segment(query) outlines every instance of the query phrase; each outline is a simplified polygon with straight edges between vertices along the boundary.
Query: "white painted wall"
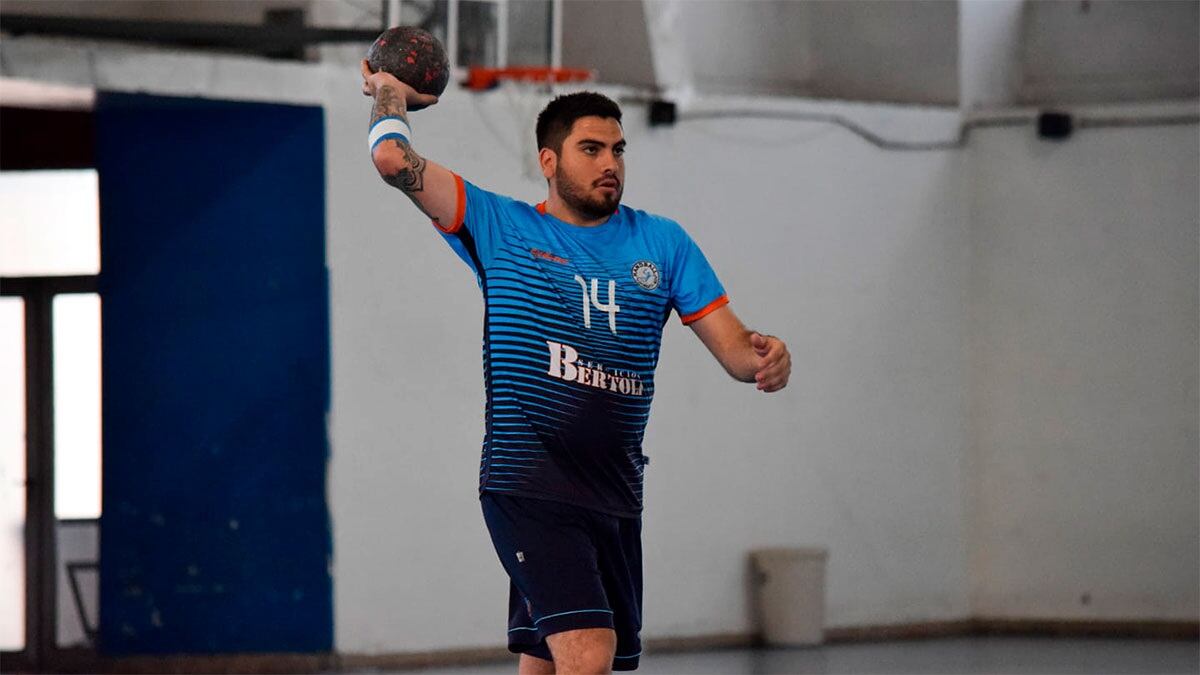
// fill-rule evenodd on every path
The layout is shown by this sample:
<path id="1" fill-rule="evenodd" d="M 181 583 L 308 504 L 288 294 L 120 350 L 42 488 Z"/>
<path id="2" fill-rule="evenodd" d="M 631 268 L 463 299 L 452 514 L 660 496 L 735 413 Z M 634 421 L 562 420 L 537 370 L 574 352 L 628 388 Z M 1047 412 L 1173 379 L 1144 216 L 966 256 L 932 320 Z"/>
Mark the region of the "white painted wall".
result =
<path id="1" fill-rule="evenodd" d="M 1200 93 L 1200 3 L 1165 0 L 1105 0 L 1101 2 L 1032 1 L 1025 3 L 1019 44 L 1021 73 L 1018 100 L 1028 105 L 1096 103 L 1128 101 L 1194 100 Z"/>
<path id="2" fill-rule="evenodd" d="M 835 626 L 962 618 L 967 613 L 961 451 L 966 439 L 966 293 L 968 238 L 959 183 L 962 156 L 951 153 L 895 154 L 879 151 L 846 131 L 820 124 L 779 121 L 695 121 L 669 129 L 644 130 L 634 120 L 625 127 L 630 140 L 628 202 L 678 218 L 703 246 L 730 291 L 732 307 L 749 325 L 787 339 L 795 359 L 790 388 L 772 397 L 728 380 L 688 329 L 671 323 L 664 344 L 654 416 L 648 431 L 647 562 L 647 634 L 677 635 L 748 631 L 739 585 L 743 556 L 753 547 L 809 543 L 830 547 L 828 621 Z M 940 116 L 929 112 L 922 126 L 938 129 Z"/>
<path id="3" fill-rule="evenodd" d="M 1015 103 L 1021 80 L 1021 32 L 1025 0 L 976 0 L 958 3 L 958 15 L 960 107 L 965 110 L 1010 106 Z"/>
<path id="4" fill-rule="evenodd" d="M 816 2 L 798 3 L 808 8 L 811 19 L 812 51 L 814 58 L 811 94 L 820 97 L 841 99 L 955 106 L 959 100 L 958 57 L 959 2 L 943 0 L 856 0 L 852 2 Z"/>
<path id="5" fill-rule="evenodd" d="M 652 54 L 645 3 L 637 1 L 610 0 L 606 2 L 561 2 L 563 32 L 561 62 L 564 66 L 594 69 L 599 83 L 632 85 L 646 88 L 654 87 L 657 83 Z M 510 7 L 519 7 L 521 3 L 512 3 Z"/>
<path id="6" fill-rule="evenodd" d="M 1084 130 L 1065 143 L 1040 142 L 1025 130 L 991 129 L 975 134 L 969 152 L 973 231 L 973 416 L 979 502 L 971 524 L 977 537 L 973 560 L 973 612 L 999 618 L 1162 619 L 1196 620 L 1200 612 L 1200 523 L 1197 372 L 1200 219 L 1198 127 Z"/>
<path id="7" fill-rule="evenodd" d="M 804 90 L 812 74 L 810 11 L 805 3 L 783 2 L 776 0 L 736 3 L 715 1 L 659 0 L 645 3 L 651 16 L 661 19 L 670 17 L 670 31 L 675 33 L 685 59 L 684 72 L 695 89 L 702 92 L 775 93 L 793 93 Z M 657 51 L 665 45 L 660 29 L 651 41 L 652 50 Z M 671 75 L 660 70 L 660 77 Z"/>
<path id="8" fill-rule="evenodd" d="M 792 0 L 761 0 L 753 2 L 732 2 L 720 0 L 644 0 L 657 84 L 676 98 L 693 91 L 710 94 L 810 96 L 841 100 L 861 100 L 952 105 L 958 101 L 958 3 L 951 1 L 858 0 L 854 2 L 796 2 Z M 608 63 L 616 61 L 603 47 L 612 43 L 607 37 L 582 55 L 603 71 Z M 627 37 L 616 36 L 619 54 L 637 45 Z M 628 78 L 609 81 L 633 84 L 642 80 Z"/>
<path id="9" fill-rule="evenodd" d="M 672 319 L 665 336 L 657 399 L 647 436 L 646 637 L 749 631 L 745 593 L 746 552 L 757 546 L 796 544 L 829 546 L 828 624 L 835 627 L 966 618 L 991 582 L 1025 598 L 1011 580 L 990 574 L 979 552 L 997 551 L 1001 564 L 1042 553 L 1064 566 L 1036 569 L 1055 584 L 1067 562 L 1086 568 L 1087 580 L 1147 593 L 1173 588 L 1179 602 L 1158 605 L 1164 617 L 1187 616 L 1189 580 L 1174 572 L 1139 587 L 1144 569 L 1128 552 L 1148 539 L 1134 537 L 1117 563 L 1096 561 L 1096 541 L 1117 533 L 1086 511 L 1073 510 L 1082 472 L 1111 492 L 1136 468 L 1140 485 L 1171 484 L 1179 496 L 1145 498 L 1159 551 L 1187 558 L 1182 546 L 1195 542 L 1195 483 L 1178 482 L 1196 468 L 1178 448 L 1195 446 L 1195 329 L 1195 278 L 1179 272 L 1196 259 L 1178 251 L 1184 235 L 1167 223 L 1196 223 L 1195 195 L 1161 171 L 1110 172 L 1117 161 L 1153 167 L 1160 145 L 1182 154 L 1196 127 L 1136 131 L 1153 142 L 1110 145 L 1086 133 L 1061 146 L 1033 145 L 1024 156 L 1008 147 L 1033 134 L 1029 129 L 989 133 L 968 152 L 881 152 L 837 126 L 783 121 L 689 121 L 672 128 L 646 128 L 642 107 L 627 104 L 625 129 L 630 142 L 627 203 L 680 219 L 707 251 L 746 323 L 788 339 L 796 362 L 792 385 L 771 397 L 729 380 L 689 331 Z M 377 178 L 362 141 L 370 108 L 353 69 L 45 46 L 43 41 L 15 38 L 0 43 L 0 73 L 56 82 L 101 83 L 107 88 L 325 104 L 327 125 L 328 253 L 332 287 L 333 399 L 329 493 L 335 540 L 336 646 L 343 652 L 374 653 L 503 644 L 507 583 L 486 535 L 475 494 L 483 399 L 479 352 L 482 307 L 473 278 L 414 208 Z M 1019 297 L 1000 295 L 1000 306 L 972 315 L 985 289 L 971 262 L 1008 212 L 1035 214 L 1025 202 L 1049 204 L 1023 177 L 1054 151 L 1074 153 L 1069 166 L 1104 181 L 1074 204 L 1063 227 L 1109 222 L 1120 194 L 1135 206 L 1172 194 L 1147 242 L 1131 250 L 1150 269 L 1159 247 L 1181 257 L 1157 283 L 1180 309 L 1192 298 L 1192 322 L 1154 332 L 1134 326 L 1097 346 L 1081 372 L 1104 367 L 1121 350 L 1158 349 L 1179 373 L 1176 398 L 1165 392 L 1126 427 L 1114 419 L 1107 431 L 1143 431 L 1145 465 L 1101 461 L 1082 468 L 1070 462 L 1088 453 L 1050 455 L 1047 477 L 1066 487 L 1032 501 L 1024 518 L 1069 521 L 1091 530 L 1089 546 L 1043 534 L 994 549 L 990 542 L 1010 535 L 984 517 L 1016 480 L 969 452 L 985 435 L 972 431 L 972 379 L 988 374 L 972 351 L 972 327 L 987 319 L 1022 334 L 1025 319 Z M 483 186 L 534 202 L 545 197 L 545 185 L 524 177 L 514 147 L 513 112 L 502 91 L 479 97 L 450 88 L 437 108 L 412 116 L 418 148 Z M 953 136 L 955 110 L 819 104 L 903 141 Z M 1002 430 L 1021 431 L 1007 391 L 980 394 Z M 1046 313 L 1034 327 L 1064 341 L 1092 339 L 1080 327 Z M 1091 261 L 1137 244 L 1115 229 L 1098 228 Z M 1031 252 L 1063 240 L 1051 231 L 1021 223 Z M 1129 293 L 1110 308 L 1111 321 L 1142 311 L 1143 296 Z M 999 252 L 982 263 L 1012 264 L 998 279 L 1023 279 L 1020 255 Z M 1078 415 L 1112 415 L 1109 398 L 1079 401 Z M 1149 374 L 1133 390 L 1142 395 L 1166 375 Z M 1138 613 L 1128 593 L 1107 607 Z M 1091 290 L 1070 285 L 1050 290 L 1090 298 Z M 1074 604 L 1061 600 L 1046 609 L 1069 617 Z M 1149 433 L 1164 419 L 1179 433 Z M 1139 522 L 1131 508 L 1123 528 Z"/>

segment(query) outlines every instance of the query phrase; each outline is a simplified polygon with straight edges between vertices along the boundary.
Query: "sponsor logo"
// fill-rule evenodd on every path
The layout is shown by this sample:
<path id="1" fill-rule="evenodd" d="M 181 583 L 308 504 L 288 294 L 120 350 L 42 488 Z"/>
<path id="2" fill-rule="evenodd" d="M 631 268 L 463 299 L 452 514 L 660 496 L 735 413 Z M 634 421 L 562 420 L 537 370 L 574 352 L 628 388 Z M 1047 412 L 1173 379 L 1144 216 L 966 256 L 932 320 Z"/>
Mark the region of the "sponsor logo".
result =
<path id="1" fill-rule="evenodd" d="M 532 257 L 539 258 L 562 264 L 568 264 L 569 260 L 549 252 L 534 248 L 531 252 Z"/>
<path id="2" fill-rule="evenodd" d="M 658 268 L 653 262 L 644 260 L 635 263 L 632 268 L 632 276 L 635 282 L 642 288 L 648 291 L 652 291 L 658 288 L 660 283 L 660 276 Z"/>
<path id="3" fill-rule="evenodd" d="M 642 396 L 644 392 L 644 384 L 638 375 L 632 372 L 606 369 L 604 365 L 591 362 L 586 364 L 580 363 L 578 351 L 569 345 L 547 341 L 549 352 L 549 367 L 547 373 L 553 378 L 576 382 L 583 385 L 631 396 Z"/>
<path id="4" fill-rule="evenodd" d="M 516 554 L 517 561 L 522 563 L 525 561 L 525 557 L 523 551 L 517 551 Z"/>

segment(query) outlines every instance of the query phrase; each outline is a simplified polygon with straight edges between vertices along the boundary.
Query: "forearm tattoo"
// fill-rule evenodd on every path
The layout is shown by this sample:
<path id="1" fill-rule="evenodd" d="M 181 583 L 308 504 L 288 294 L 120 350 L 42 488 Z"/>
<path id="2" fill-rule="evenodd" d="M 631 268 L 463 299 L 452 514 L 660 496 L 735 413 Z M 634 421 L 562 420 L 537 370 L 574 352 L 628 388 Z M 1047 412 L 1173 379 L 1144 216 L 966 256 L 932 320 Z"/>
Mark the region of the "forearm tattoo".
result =
<path id="1" fill-rule="evenodd" d="M 403 152 L 404 163 L 396 172 L 383 176 L 384 181 L 411 196 L 423 190 L 423 177 L 427 162 L 406 142 L 397 138 L 390 141 Z M 370 122 L 370 126 L 383 117 L 398 117 L 408 123 L 405 98 L 392 87 L 383 86 L 376 94 Z"/>

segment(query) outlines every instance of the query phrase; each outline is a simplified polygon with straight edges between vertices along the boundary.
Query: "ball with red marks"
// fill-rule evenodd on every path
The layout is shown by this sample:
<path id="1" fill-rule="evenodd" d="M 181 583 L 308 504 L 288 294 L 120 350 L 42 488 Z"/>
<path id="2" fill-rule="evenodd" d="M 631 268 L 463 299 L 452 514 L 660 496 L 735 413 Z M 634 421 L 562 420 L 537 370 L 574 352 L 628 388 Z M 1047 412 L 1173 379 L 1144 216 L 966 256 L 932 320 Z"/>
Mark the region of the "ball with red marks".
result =
<path id="1" fill-rule="evenodd" d="M 429 32 L 420 28 L 403 26 L 388 29 L 379 36 L 367 52 L 367 60 L 372 72 L 386 71 L 421 93 L 440 96 L 448 84 L 449 76 L 449 64 L 445 50 L 440 42 Z"/>

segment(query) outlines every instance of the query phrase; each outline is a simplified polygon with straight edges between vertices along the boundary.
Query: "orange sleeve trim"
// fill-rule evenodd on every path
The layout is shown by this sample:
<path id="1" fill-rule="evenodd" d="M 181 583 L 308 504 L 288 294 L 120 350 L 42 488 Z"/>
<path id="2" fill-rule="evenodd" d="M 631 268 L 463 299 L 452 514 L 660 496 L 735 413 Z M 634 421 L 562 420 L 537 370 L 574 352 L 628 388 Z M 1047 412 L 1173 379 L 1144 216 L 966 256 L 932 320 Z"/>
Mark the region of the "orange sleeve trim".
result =
<path id="1" fill-rule="evenodd" d="M 716 310 L 728 304 L 729 300 L 727 294 L 723 294 L 715 300 L 696 312 L 686 315 L 680 317 L 683 324 L 687 325 L 696 321 Z"/>
<path id="2" fill-rule="evenodd" d="M 456 183 L 456 211 L 453 222 L 449 227 L 442 227 L 436 220 L 432 221 L 435 227 L 440 231 L 447 234 L 453 234 L 458 232 L 462 227 L 464 222 L 466 203 L 464 180 L 457 174 L 452 172 Z"/>

